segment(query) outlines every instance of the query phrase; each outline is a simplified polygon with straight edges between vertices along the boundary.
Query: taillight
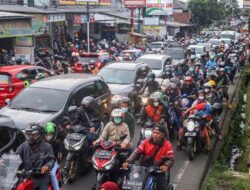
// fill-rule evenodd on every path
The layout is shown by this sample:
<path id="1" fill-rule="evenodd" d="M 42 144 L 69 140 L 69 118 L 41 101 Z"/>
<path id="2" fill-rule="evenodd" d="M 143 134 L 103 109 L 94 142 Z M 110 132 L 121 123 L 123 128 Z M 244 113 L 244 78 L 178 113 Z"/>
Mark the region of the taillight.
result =
<path id="1" fill-rule="evenodd" d="M 14 87 L 13 86 L 9 86 L 8 90 L 10 94 L 12 92 L 13 92 Z"/>
<path id="2" fill-rule="evenodd" d="M 100 69 L 101 65 L 101 62 L 97 62 L 96 64 L 96 68 Z"/>

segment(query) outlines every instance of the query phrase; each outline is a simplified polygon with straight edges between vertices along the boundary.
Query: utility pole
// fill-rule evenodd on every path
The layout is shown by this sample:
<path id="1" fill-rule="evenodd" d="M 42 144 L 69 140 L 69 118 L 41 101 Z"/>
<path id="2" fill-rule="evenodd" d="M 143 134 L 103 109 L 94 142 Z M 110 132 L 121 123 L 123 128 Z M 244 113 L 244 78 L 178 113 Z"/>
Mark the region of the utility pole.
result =
<path id="1" fill-rule="evenodd" d="M 130 8 L 131 13 L 130 18 L 131 16 L 130 21 L 130 31 L 131 35 L 130 40 L 131 45 L 133 45 L 133 39 L 134 25 L 134 17 L 133 19 L 134 15 L 134 8 Z"/>
<path id="2" fill-rule="evenodd" d="M 89 16 L 90 18 L 89 13 L 89 2 L 87 2 L 87 52 L 90 52 L 90 28 L 89 21 L 90 19 Z"/>

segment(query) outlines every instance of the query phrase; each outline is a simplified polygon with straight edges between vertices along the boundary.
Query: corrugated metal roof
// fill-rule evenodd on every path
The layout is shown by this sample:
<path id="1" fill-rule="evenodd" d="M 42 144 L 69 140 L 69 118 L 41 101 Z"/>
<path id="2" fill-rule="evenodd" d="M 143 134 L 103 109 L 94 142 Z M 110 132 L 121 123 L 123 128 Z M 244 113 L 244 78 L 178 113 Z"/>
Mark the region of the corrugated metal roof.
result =
<path id="1" fill-rule="evenodd" d="M 19 13 L 27 13 L 25 14 L 32 13 L 37 14 L 41 13 L 39 14 L 57 13 L 61 13 L 56 10 L 50 9 L 46 9 L 31 7 L 24 6 L 18 5 L 0 5 L 0 11 L 12 12 Z"/>
<path id="2" fill-rule="evenodd" d="M 24 19 L 27 18 L 32 18 L 32 16 L 23 14 L 16 13 L 12 13 L 8 12 L 0 11 L 0 20 L 7 19 L 16 19 L 21 18 L 19 19 L 24 18 Z"/>

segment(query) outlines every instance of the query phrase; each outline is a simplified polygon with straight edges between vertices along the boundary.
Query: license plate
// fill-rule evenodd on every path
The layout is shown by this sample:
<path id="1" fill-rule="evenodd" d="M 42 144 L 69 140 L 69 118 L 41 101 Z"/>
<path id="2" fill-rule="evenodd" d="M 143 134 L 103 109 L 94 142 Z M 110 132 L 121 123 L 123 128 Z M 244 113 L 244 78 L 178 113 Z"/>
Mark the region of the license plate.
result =
<path id="1" fill-rule="evenodd" d="M 82 137 L 82 135 L 77 133 L 70 133 L 72 134 L 68 134 L 68 139 L 73 140 L 78 140 L 79 141 Z"/>
<path id="2" fill-rule="evenodd" d="M 194 132 L 187 132 L 186 131 L 185 136 L 196 136 L 196 133 Z"/>
<path id="3" fill-rule="evenodd" d="M 99 151 L 101 152 L 96 152 L 95 155 L 96 158 L 105 159 L 110 159 L 111 155 L 111 152 L 109 151 Z"/>

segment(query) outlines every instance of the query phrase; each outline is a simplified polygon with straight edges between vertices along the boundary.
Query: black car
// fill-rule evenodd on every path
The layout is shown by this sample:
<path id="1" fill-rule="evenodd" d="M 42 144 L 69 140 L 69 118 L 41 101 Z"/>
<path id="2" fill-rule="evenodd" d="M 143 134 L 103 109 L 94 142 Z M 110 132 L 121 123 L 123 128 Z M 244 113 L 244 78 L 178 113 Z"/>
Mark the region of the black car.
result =
<path id="1" fill-rule="evenodd" d="M 118 63 L 113 63 L 109 64 L 100 70 L 99 74 L 98 75 L 102 77 L 108 85 L 111 90 L 112 96 L 112 107 L 116 107 L 118 103 L 118 102 L 122 96 L 126 96 L 130 98 L 132 103 L 132 108 L 139 108 L 141 101 L 139 96 L 139 92 L 143 87 L 146 80 L 149 72 L 150 72 L 150 69 L 148 65 L 144 63 L 126 62 L 116 62 Z"/>
<path id="2" fill-rule="evenodd" d="M 73 117 L 72 112 L 70 115 L 69 111 L 74 107 L 79 107 L 83 98 L 87 96 L 93 96 L 96 100 L 96 102 L 99 107 L 100 112 L 103 119 L 108 117 L 110 113 L 111 109 L 111 93 L 107 85 L 101 77 L 95 75 L 81 74 L 65 74 L 67 75 L 62 75 L 48 78 L 37 82 L 26 88 L 17 95 L 7 106 L 0 110 L 0 127 L 1 125 L 1 117 L 5 116 L 11 118 L 17 127 L 20 129 L 24 129 L 29 123 L 36 122 L 43 124 L 49 121 L 55 122 L 56 124 L 60 124 L 60 122 L 64 116 L 68 116 Z"/>
<path id="3" fill-rule="evenodd" d="M 185 60 L 185 51 L 181 48 L 166 48 L 164 52 L 164 54 L 170 57 L 171 57 L 172 61 L 172 64 L 175 65 L 184 60 Z"/>

